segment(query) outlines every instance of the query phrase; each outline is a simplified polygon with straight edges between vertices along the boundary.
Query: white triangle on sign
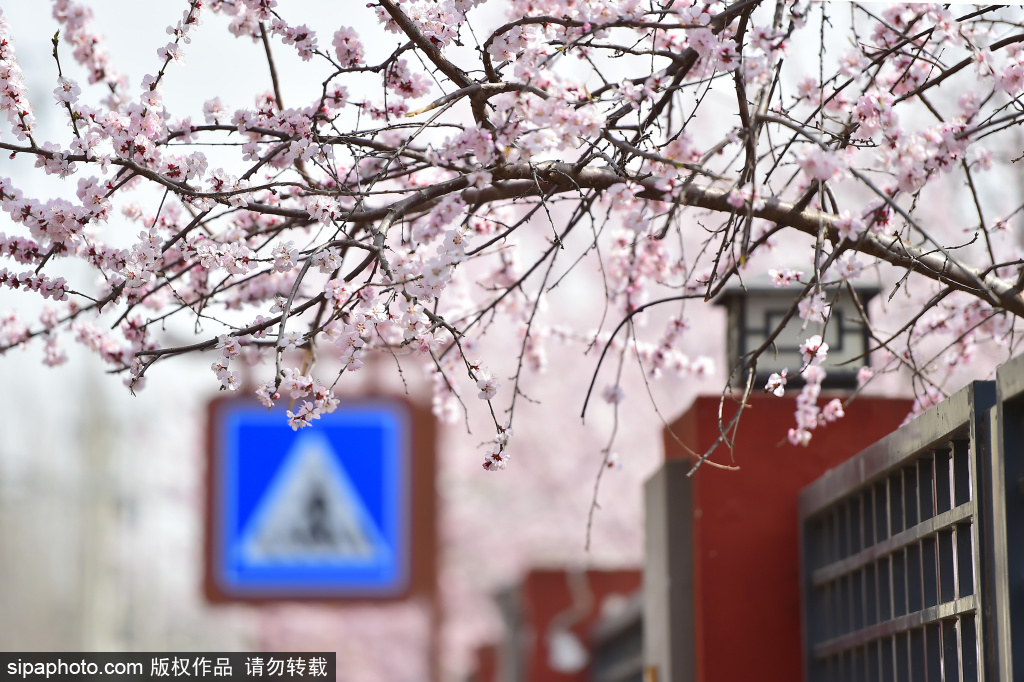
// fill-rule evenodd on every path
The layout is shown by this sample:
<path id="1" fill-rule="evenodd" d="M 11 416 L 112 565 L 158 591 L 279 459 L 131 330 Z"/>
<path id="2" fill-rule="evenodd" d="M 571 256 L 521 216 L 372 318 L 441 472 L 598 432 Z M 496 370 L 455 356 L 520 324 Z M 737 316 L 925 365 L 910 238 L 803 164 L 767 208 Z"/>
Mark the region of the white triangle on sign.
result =
<path id="1" fill-rule="evenodd" d="M 347 565 L 371 565 L 385 563 L 391 555 L 389 547 L 350 479 L 325 438 L 319 434 L 307 432 L 299 436 L 257 507 L 241 537 L 241 551 L 249 564 L 310 563 L 341 563 Z"/>

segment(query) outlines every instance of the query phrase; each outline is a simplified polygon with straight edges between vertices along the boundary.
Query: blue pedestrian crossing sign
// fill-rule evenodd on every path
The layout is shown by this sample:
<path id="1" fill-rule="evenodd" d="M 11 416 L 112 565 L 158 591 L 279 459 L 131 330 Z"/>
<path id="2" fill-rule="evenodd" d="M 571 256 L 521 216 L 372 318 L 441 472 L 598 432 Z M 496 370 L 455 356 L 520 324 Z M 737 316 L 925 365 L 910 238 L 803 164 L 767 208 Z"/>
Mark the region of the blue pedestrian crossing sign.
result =
<path id="1" fill-rule="evenodd" d="M 268 411 L 257 404 L 225 401 L 214 412 L 211 434 L 210 557 L 208 581 L 219 596 L 230 599 L 346 598 L 366 599 L 398 597 L 408 590 L 411 567 L 410 510 L 411 448 L 410 417 L 403 403 L 382 400 L 345 404 L 305 428 L 293 432 L 282 411 Z"/>

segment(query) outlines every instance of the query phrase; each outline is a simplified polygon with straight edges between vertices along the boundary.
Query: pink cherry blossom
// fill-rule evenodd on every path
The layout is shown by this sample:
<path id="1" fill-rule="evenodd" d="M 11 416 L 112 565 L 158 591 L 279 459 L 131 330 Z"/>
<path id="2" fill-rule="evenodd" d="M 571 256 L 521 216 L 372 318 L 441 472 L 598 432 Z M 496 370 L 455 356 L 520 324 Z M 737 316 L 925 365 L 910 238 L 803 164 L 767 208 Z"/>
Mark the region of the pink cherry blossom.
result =
<path id="1" fill-rule="evenodd" d="M 800 352 L 806 365 L 820 366 L 826 358 L 829 345 L 823 342 L 821 335 L 814 335 L 803 342 L 800 347 Z"/>
<path id="2" fill-rule="evenodd" d="M 843 404 L 821 399 L 829 379 L 827 338 L 862 322 L 872 347 L 858 381 L 914 387 L 921 410 L 1016 351 L 1024 310 L 1019 291 L 1021 209 L 1006 188 L 1018 186 L 1019 118 L 1010 104 L 1024 91 L 1024 49 L 1013 37 L 1023 24 L 1010 8 L 885 5 L 834 21 L 815 3 L 783 3 L 775 13 L 686 0 L 651 4 L 635 0 L 380 0 L 352 15 L 314 20 L 275 0 L 189 0 L 141 47 L 139 64 L 117 65 L 104 37 L 118 26 L 77 0 L 54 0 L 51 13 L 61 30 L 57 45 L 0 15 L 0 144 L 12 170 L 0 179 L 0 284 L 8 310 L 0 311 L 0 354 L 34 346 L 46 365 L 78 361 L 66 346 L 75 343 L 136 390 L 154 367 L 208 351 L 209 387 L 237 391 L 250 376 L 261 404 L 285 406 L 291 426 L 305 429 L 334 408 L 339 394 L 364 387 L 351 373 L 367 367 L 365 382 L 424 381 L 439 419 L 485 429 L 484 469 L 505 470 L 516 447 L 509 436 L 537 387 L 584 377 L 587 425 L 645 407 L 648 390 L 667 414 L 680 394 L 659 381 L 717 393 L 728 376 L 747 377 L 759 359 L 718 356 L 720 330 L 705 305 L 738 285 L 768 276 L 798 332 L 801 381 L 788 440 L 800 446 L 844 414 Z M 833 314 L 834 295 L 873 286 L 884 292 L 865 307 L 866 322 Z M 228 55 L 224 63 L 197 63 L 199 32 Z M 216 89 L 219 78 L 241 63 L 249 93 Z M 797 379 L 773 373 L 763 390 L 782 395 Z M 544 407 L 544 418 L 567 419 L 568 402 Z M 30 64 L 39 89 L 30 91 L 22 67 Z M 622 446 L 613 442 L 591 450 L 605 456 Z M 788 331 L 768 354 L 794 343 Z M 776 315 L 762 338 L 780 331 Z"/>
<path id="3" fill-rule="evenodd" d="M 773 394 L 778 397 L 782 397 L 785 392 L 785 388 L 787 381 L 788 368 L 784 368 L 781 373 L 772 373 L 769 377 L 764 390 Z"/>

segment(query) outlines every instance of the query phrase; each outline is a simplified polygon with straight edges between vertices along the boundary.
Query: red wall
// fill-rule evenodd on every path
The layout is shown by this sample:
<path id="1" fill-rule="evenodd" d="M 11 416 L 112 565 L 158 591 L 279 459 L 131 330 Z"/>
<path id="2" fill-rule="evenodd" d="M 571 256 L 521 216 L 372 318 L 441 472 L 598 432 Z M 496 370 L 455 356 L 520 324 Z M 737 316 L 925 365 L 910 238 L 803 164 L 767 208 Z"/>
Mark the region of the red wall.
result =
<path id="1" fill-rule="evenodd" d="M 731 461 L 728 450 L 721 446 L 712 459 L 741 467 L 737 472 L 703 466 L 693 475 L 695 600 L 699 682 L 802 679 L 798 528 L 798 492 L 829 469 L 896 429 L 911 408 L 908 400 L 859 397 L 845 409 L 846 417 L 815 431 L 808 447 L 791 446 L 785 436 L 794 423 L 795 396 L 758 395 L 749 397 L 749 407 L 743 411 Z M 700 454 L 719 437 L 719 396 L 701 397 L 670 427 L 683 443 Z M 666 432 L 665 437 L 666 458 L 692 457 Z M 735 413 L 735 404 L 726 400 L 725 419 Z M 823 395 L 820 405 L 833 397 Z"/>
<path id="2" fill-rule="evenodd" d="M 589 670 L 585 668 L 577 673 L 569 674 L 554 671 L 548 665 L 547 633 L 549 625 L 554 617 L 572 606 L 573 600 L 566 570 L 531 570 L 524 579 L 520 587 L 520 595 L 526 629 L 533 637 L 528 647 L 527 674 L 525 679 L 529 682 L 590 682 Z M 590 610 L 586 617 L 571 628 L 584 646 L 588 646 L 590 633 L 600 616 L 602 603 L 607 595 L 616 594 L 628 597 L 641 588 L 641 572 L 637 570 L 614 570 L 604 571 L 592 570 L 585 573 L 588 588 L 593 596 Z"/>
<path id="3" fill-rule="evenodd" d="M 488 644 L 477 647 L 475 651 L 475 668 L 470 677 L 470 682 L 498 682 L 498 647 L 494 644 Z"/>

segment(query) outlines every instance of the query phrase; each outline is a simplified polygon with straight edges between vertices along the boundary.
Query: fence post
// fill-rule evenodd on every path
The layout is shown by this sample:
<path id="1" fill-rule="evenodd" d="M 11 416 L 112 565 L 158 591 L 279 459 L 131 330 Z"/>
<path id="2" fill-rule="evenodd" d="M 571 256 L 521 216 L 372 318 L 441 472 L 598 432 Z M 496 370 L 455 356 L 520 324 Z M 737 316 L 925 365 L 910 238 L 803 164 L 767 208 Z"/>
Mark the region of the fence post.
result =
<path id="1" fill-rule="evenodd" d="M 644 682 L 694 682 L 696 678 L 696 661 L 694 601 L 693 523 L 692 482 L 686 475 L 692 464 L 687 460 L 667 460 L 645 484 L 645 557 L 643 582 Z"/>

